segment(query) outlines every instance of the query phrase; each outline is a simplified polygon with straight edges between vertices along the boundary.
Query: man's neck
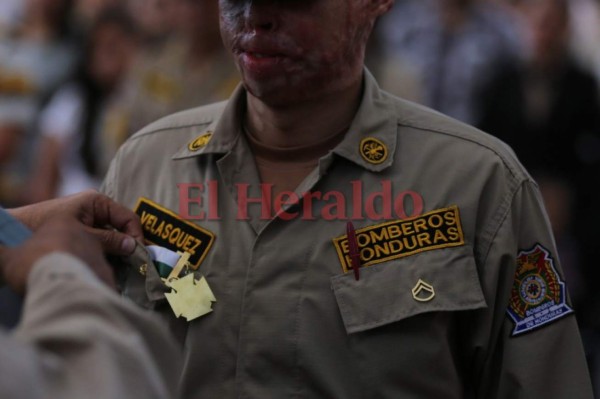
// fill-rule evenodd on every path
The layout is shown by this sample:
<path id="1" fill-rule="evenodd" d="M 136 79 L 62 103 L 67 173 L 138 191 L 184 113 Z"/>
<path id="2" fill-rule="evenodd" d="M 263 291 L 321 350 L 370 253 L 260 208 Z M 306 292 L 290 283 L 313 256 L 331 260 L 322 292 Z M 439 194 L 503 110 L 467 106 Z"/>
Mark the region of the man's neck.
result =
<path id="1" fill-rule="evenodd" d="M 247 94 L 248 104 L 247 113 L 245 122 L 255 138 L 261 142 L 280 148 L 295 147 L 312 144 L 334 135 L 349 127 L 359 106 L 362 90 L 362 79 L 359 79 L 356 83 L 345 89 L 317 99 L 283 107 L 271 107 L 249 93 Z"/>

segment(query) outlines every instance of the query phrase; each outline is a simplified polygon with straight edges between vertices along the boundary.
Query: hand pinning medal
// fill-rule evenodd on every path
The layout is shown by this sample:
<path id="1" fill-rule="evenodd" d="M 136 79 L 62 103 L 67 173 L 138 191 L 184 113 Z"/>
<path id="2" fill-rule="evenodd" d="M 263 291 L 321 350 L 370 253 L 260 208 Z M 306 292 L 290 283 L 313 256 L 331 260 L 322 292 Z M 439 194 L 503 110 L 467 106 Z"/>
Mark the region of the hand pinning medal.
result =
<path id="1" fill-rule="evenodd" d="M 149 246 L 148 249 L 155 264 L 166 286 L 173 290 L 169 293 L 164 294 L 174 313 L 178 317 L 185 317 L 188 322 L 212 312 L 212 304 L 216 299 L 204 277 L 191 271 L 189 262 L 190 254 L 186 252 L 174 252 L 161 247 Z M 171 271 L 166 277 L 164 276 L 169 269 Z"/>

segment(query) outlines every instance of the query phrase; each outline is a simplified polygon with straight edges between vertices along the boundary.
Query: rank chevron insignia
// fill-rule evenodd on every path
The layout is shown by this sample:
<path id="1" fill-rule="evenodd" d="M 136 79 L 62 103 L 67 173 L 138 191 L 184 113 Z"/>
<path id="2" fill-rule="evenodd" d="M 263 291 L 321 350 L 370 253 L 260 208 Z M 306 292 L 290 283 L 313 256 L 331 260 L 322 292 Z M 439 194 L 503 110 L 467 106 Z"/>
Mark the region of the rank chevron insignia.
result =
<path id="1" fill-rule="evenodd" d="M 435 291 L 433 286 L 427 283 L 420 279 L 412 290 L 412 294 L 414 299 L 419 302 L 428 302 L 432 300 L 435 296 Z"/>

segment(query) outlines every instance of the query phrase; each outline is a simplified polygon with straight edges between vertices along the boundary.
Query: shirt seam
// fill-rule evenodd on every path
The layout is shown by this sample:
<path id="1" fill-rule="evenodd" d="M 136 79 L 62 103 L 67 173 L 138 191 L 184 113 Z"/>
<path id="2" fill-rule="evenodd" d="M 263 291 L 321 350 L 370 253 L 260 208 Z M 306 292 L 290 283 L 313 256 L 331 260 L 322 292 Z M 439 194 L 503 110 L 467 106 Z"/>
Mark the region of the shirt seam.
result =
<path id="1" fill-rule="evenodd" d="M 489 243 L 482 261 L 482 265 L 486 264 L 495 238 L 496 238 L 501 228 L 506 221 L 510 213 L 511 207 L 518 192 L 522 190 L 523 186 L 529 181 L 525 180 L 517 185 L 514 191 L 510 195 L 510 199 L 501 205 L 500 206 L 497 212 L 503 214 L 490 237 Z M 490 334 L 487 348 L 485 348 L 485 355 L 483 358 L 483 364 L 486 364 L 493 352 L 489 349 L 496 346 L 495 344 L 500 337 L 501 332 L 498 333 L 492 345 L 492 340 L 494 332 L 493 328 L 490 328 Z M 480 380 L 483 369 L 481 369 L 476 379 L 478 381 Z M 507 206 L 502 210 L 503 205 Z M 502 323 L 499 329 L 501 330 Z"/>
<path id="2" fill-rule="evenodd" d="M 186 125 L 169 126 L 157 128 L 147 131 L 140 131 L 132 136 L 128 141 L 134 141 L 143 137 L 145 137 L 151 134 L 160 133 L 167 131 L 194 127 L 205 126 L 209 125 L 215 121 L 209 121 L 202 123 L 184 124 Z"/>
<path id="3" fill-rule="evenodd" d="M 505 155 L 500 152 L 493 147 L 485 144 L 469 137 L 465 137 L 454 131 L 445 129 L 429 127 L 405 120 L 399 117 L 398 122 L 399 126 L 409 127 L 425 131 L 448 135 L 458 139 L 470 142 L 486 149 L 492 152 L 501 159 L 503 163 L 507 168 L 513 177 L 514 179 L 525 180 L 523 172 L 514 167 Z"/>
<path id="4" fill-rule="evenodd" d="M 506 198 L 509 199 L 499 206 L 499 208 L 496 213 L 501 213 L 503 206 L 507 207 L 503 211 L 502 216 L 497 224 L 495 229 L 491 229 L 492 231 L 486 250 L 481 253 L 485 254 L 482 259 L 482 264 L 486 264 L 494 240 L 497 236 L 500 229 L 504 224 L 510 212 L 514 199 L 516 195 L 523 187 L 527 183 L 526 179 L 517 185 L 512 193 Z"/>

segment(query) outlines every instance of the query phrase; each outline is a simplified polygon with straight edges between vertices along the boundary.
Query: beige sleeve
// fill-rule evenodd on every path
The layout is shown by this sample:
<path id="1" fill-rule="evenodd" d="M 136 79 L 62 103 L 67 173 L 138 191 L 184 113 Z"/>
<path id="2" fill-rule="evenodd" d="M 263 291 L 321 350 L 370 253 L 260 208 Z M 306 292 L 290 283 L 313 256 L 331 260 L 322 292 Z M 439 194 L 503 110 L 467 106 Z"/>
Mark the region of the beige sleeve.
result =
<path id="1" fill-rule="evenodd" d="M 37 398 L 166 398 L 175 397 L 181 366 L 179 349 L 170 338 L 167 330 L 149 314 L 140 310 L 105 287 L 81 261 L 67 254 L 53 253 L 39 260 L 29 277 L 22 321 L 12 336 L 0 334 L 0 397 Z"/>
<path id="2" fill-rule="evenodd" d="M 519 399 L 532 398 L 561 399 L 565 398 L 592 399 L 591 385 L 579 331 L 567 294 L 560 296 L 560 281 L 564 282 L 559 256 L 540 194 L 536 185 L 526 180 L 516 193 L 510 205 L 504 211 L 482 269 L 482 279 L 496 294 L 496 298 L 487 304 L 493 311 L 493 318 L 490 322 L 490 345 L 483 368 L 479 371 L 478 398 Z M 545 291 L 545 298 L 539 295 Z"/>

